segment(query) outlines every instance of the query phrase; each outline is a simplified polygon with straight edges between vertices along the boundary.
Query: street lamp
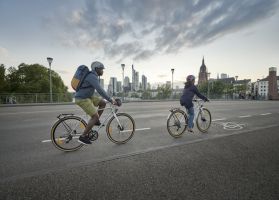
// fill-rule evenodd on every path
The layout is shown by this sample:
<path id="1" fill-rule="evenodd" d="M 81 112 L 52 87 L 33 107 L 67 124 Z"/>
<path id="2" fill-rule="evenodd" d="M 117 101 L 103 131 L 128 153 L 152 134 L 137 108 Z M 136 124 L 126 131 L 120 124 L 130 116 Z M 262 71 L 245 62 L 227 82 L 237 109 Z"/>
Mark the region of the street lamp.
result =
<path id="1" fill-rule="evenodd" d="M 50 70 L 49 74 L 50 86 L 50 102 L 52 103 L 53 102 L 52 95 L 52 84 L 51 69 L 51 64 L 53 60 L 53 58 L 49 57 L 47 57 L 47 62 L 48 60 Z"/>
<path id="2" fill-rule="evenodd" d="M 207 94 L 207 98 L 209 98 L 209 93 L 210 95 L 209 90 L 209 84 L 210 72 L 207 73 L 208 77 L 208 82 L 207 80 L 208 84 Z"/>
<path id="3" fill-rule="evenodd" d="M 171 69 L 172 75 L 172 99 L 173 97 L 173 78 L 174 68 Z"/>
<path id="4" fill-rule="evenodd" d="M 121 64 L 122 70 L 123 86 L 123 102 L 124 100 L 124 95 L 125 97 L 124 93 L 125 89 L 124 91 L 124 72 L 125 64 Z"/>
<path id="5" fill-rule="evenodd" d="M 237 82 L 238 76 L 235 76 L 236 83 L 235 86 L 235 92 L 237 96 Z"/>

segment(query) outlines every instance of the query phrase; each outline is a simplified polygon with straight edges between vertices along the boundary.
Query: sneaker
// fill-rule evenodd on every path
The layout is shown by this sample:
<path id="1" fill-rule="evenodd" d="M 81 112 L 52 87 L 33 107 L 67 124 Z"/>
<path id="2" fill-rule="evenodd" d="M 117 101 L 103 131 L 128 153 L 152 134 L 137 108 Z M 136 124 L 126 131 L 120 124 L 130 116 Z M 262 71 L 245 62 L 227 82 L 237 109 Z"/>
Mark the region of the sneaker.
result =
<path id="1" fill-rule="evenodd" d="M 98 120 L 95 124 L 96 126 L 100 126 L 101 124 L 102 123 Z"/>
<path id="2" fill-rule="evenodd" d="M 86 145 L 91 144 L 92 144 L 88 136 L 81 135 L 79 138 L 78 142 L 79 142 Z"/>
<path id="3" fill-rule="evenodd" d="M 194 133 L 193 129 L 189 128 L 188 129 L 187 128 L 188 132 Z"/>

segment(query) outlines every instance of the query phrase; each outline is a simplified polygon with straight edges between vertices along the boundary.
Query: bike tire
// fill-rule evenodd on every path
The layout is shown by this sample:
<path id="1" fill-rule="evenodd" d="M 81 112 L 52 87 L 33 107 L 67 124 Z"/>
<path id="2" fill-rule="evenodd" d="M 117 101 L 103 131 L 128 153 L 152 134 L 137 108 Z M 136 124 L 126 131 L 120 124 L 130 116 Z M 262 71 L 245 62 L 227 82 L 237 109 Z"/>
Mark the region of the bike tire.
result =
<path id="1" fill-rule="evenodd" d="M 119 125 L 117 119 L 113 116 L 109 121 L 107 124 L 106 129 L 107 135 L 110 140 L 114 143 L 118 144 L 122 144 L 126 143 L 133 137 L 135 130 L 135 124 L 134 120 L 129 114 L 123 113 L 117 113 L 116 115 L 119 120 L 122 127 L 123 127 L 122 131 L 120 126 Z"/>
<path id="2" fill-rule="evenodd" d="M 203 108 L 203 120 L 202 117 L 201 112 L 199 112 L 197 117 L 196 122 L 197 127 L 202 133 L 206 133 L 210 127 L 211 125 L 212 119 L 210 111 L 206 108 Z"/>
<path id="3" fill-rule="evenodd" d="M 172 111 L 167 120 L 167 128 L 168 132 L 172 137 L 177 138 L 182 136 L 182 135 L 185 131 L 188 125 L 188 118 L 185 112 L 182 110 L 177 109 L 177 110 Z"/>
<path id="4" fill-rule="evenodd" d="M 53 126 L 51 130 L 51 139 L 54 146 L 58 149 L 65 152 L 70 152 L 75 151 L 79 149 L 84 145 L 78 142 L 79 135 L 80 136 L 83 132 L 87 124 L 84 120 L 79 117 L 75 116 L 67 116 L 58 120 Z M 70 126 L 75 125 L 72 127 Z M 72 129 L 75 128 L 75 130 Z"/>

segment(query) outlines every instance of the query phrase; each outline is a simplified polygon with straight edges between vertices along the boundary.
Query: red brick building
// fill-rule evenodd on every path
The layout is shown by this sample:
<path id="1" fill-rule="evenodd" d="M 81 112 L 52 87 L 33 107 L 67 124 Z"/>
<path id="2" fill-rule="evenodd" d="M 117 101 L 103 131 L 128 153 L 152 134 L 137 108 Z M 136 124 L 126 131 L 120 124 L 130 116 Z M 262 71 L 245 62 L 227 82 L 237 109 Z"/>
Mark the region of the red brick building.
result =
<path id="1" fill-rule="evenodd" d="M 206 66 L 204 63 L 204 58 L 203 58 L 201 67 L 200 68 L 198 81 L 198 85 L 200 85 L 208 81 L 208 74 Z"/>
<path id="2" fill-rule="evenodd" d="M 275 67 L 271 67 L 270 69 L 269 67 L 269 76 L 267 77 L 268 81 L 268 99 L 271 100 L 279 100 L 278 89 L 277 82 L 277 78 L 276 71 L 277 71 Z"/>

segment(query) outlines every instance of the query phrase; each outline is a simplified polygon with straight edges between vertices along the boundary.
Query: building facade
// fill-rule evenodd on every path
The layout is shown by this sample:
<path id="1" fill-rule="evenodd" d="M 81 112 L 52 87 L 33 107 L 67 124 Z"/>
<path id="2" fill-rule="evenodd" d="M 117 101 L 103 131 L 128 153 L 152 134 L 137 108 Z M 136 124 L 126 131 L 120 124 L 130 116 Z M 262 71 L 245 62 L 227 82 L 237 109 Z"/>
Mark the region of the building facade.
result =
<path id="1" fill-rule="evenodd" d="M 144 75 L 142 75 L 142 90 L 145 90 L 143 91 L 147 90 L 147 77 Z"/>
<path id="2" fill-rule="evenodd" d="M 279 83 L 279 76 L 276 75 L 276 68 L 269 68 L 269 76 L 263 79 L 258 79 L 257 82 L 254 83 L 255 96 L 260 99 L 266 99 L 264 100 L 272 99 L 270 100 L 277 99 L 278 99 Z"/>
<path id="3" fill-rule="evenodd" d="M 200 68 L 198 81 L 198 85 L 200 85 L 208 81 L 208 75 L 207 68 L 204 62 L 204 58 L 203 58 L 201 67 Z"/>

